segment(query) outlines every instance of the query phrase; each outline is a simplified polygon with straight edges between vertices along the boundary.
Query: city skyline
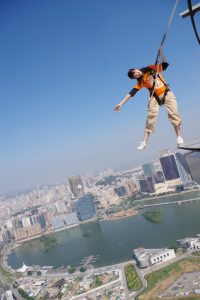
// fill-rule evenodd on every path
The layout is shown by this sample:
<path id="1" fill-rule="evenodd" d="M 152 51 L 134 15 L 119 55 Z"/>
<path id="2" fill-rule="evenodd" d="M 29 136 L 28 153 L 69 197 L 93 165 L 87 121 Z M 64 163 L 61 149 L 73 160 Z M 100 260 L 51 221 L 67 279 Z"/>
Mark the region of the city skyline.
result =
<path id="1" fill-rule="evenodd" d="M 134 165 L 154 159 L 160 149 L 176 149 L 176 139 L 172 128 L 167 119 L 166 112 L 161 108 L 156 133 L 150 138 L 149 147 L 145 152 L 140 152 L 135 148 L 143 136 L 148 96 L 147 91 L 142 91 L 117 114 L 113 111 L 114 107 L 126 93 L 130 91 L 134 83 L 127 78 L 127 70 L 132 66 L 144 66 L 154 62 L 158 47 L 172 11 L 173 3 L 156 1 L 143 1 L 139 3 L 129 0 L 124 3 L 113 1 L 87 1 L 83 4 L 80 0 L 74 2 L 61 0 L 58 4 L 51 0 L 46 2 L 18 0 L 17 4 L 14 0 L 8 2 L 3 0 L 0 5 L 0 25 L 1 45 L 0 49 L 1 111 L 1 131 L 2 141 L 0 151 L 1 163 L 0 182 L 0 194 L 26 189 L 32 186 L 63 180 L 73 174 L 80 174 L 90 172 L 98 172 L 108 168 L 118 169 L 124 166 Z M 199 129 L 197 123 L 200 106 L 198 99 L 199 57 L 199 49 L 189 18 L 183 19 L 178 15 L 187 8 L 187 3 L 180 2 L 163 48 L 170 65 L 164 77 L 176 95 L 183 122 L 182 134 L 186 142 L 199 138 Z M 151 28 L 142 20 L 149 20 L 149 15 L 156 13 L 156 18 L 151 18 Z"/>
<path id="2" fill-rule="evenodd" d="M 0 196 L 5 197 L 9 197 L 14 195 L 18 195 L 26 193 L 30 193 L 33 190 L 42 188 L 46 186 L 46 187 L 51 186 L 57 186 L 65 184 L 71 189 L 69 190 L 73 190 L 71 187 L 70 182 L 73 177 L 76 178 L 76 177 L 81 179 L 82 180 L 83 178 L 87 178 L 88 175 L 93 177 L 94 178 L 105 178 L 110 176 L 110 172 L 113 172 L 113 174 L 118 174 L 122 172 L 122 173 L 128 171 L 130 172 L 131 169 L 142 169 L 144 173 L 143 165 L 153 164 L 159 164 L 161 169 L 162 167 L 160 161 L 159 155 L 159 151 L 156 157 L 152 160 L 147 161 L 131 165 L 131 164 L 127 165 L 120 169 L 120 168 L 115 169 L 107 168 L 103 170 L 92 173 L 91 172 L 72 174 L 70 174 L 63 179 L 59 180 L 52 180 L 52 181 L 30 186 L 23 189 L 21 189 L 14 191 L 10 191 L 5 193 L 0 194 Z M 170 153 L 174 153 L 171 150 L 167 149 L 162 151 L 170 151 Z"/>

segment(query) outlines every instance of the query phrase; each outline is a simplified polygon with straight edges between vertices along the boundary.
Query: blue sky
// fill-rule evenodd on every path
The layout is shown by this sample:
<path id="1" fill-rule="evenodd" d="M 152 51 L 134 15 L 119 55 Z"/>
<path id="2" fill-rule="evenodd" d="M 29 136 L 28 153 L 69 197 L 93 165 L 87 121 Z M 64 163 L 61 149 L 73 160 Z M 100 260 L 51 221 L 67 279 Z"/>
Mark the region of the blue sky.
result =
<path id="1" fill-rule="evenodd" d="M 138 142 L 142 140 L 146 115 L 146 108 L 148 100 L 148 91 L 142 90 L 126 104 L 118 114 L 113 111 L 114 107 L 135 84 L 127 76 L 127 70 L 131 67 L 141 67 L 154 63 L 157 50 L 169 20 L 175 1 L 146 0 L 142 1 L 128 0 L 42 0 L 0 0 L 0 95 L 1 107 L 0 130 L 1 141 L 0 152 L 0 193 L 23 189 L 33 185 L 63 180 L 73 173 L 80 173 L 101 171 L 109 167 L 118 168 L 143 162 L 158 157 L 158 150 L 169 148 L 176 149 L 176 140 L 173 129 L 167 118 L 165 110 L 161 108 L 156 131 L 149 139 L 149 148 L 141 153 L 136 149 Z M 177 98 L 183 121 L 182 134 L 186 142 L 200 137 L 199 113 L 200 109 L 199 93 L 200 51 L 189 18 L 181 19 L 179 13 L 186 9 L 187 1 L 181 0 L 179 4 L 173 21 L 163 47 L 165 54 L 170 65 L 165 73 L 165 77 Z M 196 18 L 199 26 L 199 14 Z"/>

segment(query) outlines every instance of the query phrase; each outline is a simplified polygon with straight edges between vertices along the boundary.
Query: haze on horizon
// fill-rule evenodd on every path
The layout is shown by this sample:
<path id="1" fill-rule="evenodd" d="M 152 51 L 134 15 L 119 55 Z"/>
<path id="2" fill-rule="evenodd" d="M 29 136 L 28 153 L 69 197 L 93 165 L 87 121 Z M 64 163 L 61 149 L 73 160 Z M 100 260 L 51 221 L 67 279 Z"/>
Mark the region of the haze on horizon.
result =
<path id="1" fill-rule="evenodd" d="M 145 0 L 138 2 L 132 0 L 120 1 L 113 0 L 61 1 L 51 1 L 1 0 L 0 5 L 0 94 L 1 108 L 0 129 L 1 139 L 0 156 L 1 160 L 0 177 L 0 194 L 16 190 L 22 190 L 34 185 L 63 180 L 72 174 L 101 171 L 110 168 L 118 168 L 148 161 L 157 158 L 159 150 L 169 148 L 176 149 L 176 139 L 172 128 L 168 121 L 166 112 L 161 108 L 155 133 L 150 139 L 148 149 L 140 152 L 136 149 L 138 142 L 142 140 L 146 116 L 146 108 L 148 100 L 148 94 L 146 90 L 140 92 L 122 108 L 122 112 L 116 113 L 112 109 L 132 87 L 134 83 L 127 76 L 127 70 L 131 67 L 141 67 L 153 63 L 162 37 L 174 5 L 171 1 Z M 165 78 L 176 96 L 183 122 L 182 133 L 186 142 L 199 138 L 199 113 L 200 109 L 199 92 L 199 46 L 195 38 L 189 17 L 183 20 L 178 14 L 187 8 L 187 1 L 180 1 L 172 24 L 164 45 L 164 52 L 170 64 L 165 73 Z"/>

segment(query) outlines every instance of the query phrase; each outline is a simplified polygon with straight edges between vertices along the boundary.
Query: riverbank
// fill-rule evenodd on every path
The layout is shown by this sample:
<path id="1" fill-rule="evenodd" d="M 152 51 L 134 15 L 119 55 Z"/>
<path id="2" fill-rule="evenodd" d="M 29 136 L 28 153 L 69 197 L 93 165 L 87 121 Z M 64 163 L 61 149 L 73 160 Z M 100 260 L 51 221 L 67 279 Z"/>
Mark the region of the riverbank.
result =
<path id="1" fill-rule="evenodd" d="M 133 209 L 129 209 L 131 210 L 122 211 L 115 213 L 112 214 L 103 219 L 103 220 L 108 221 L 114 221 L 124 218 L 136 215 L 138 214 L 138 211 Z"/>
<path id="2" fill-rule="evenodd" d="M 173 192 L 168 194 L 162 195 L 159 196 L 159 194 L 157 195 L 144 198 L 135 199 L 134 202 L 134 203 L 153 200 L 158 200 L 164 198 L 176 196 L 183 195 L 190 193 L 200 192 L 200 188 L 196 189 L 189 190 L 178 192 Z"/>
<path id="3" fill-rule="evenodd" d="M 79 226 L 56 233 L 57 245 L 47 253 L 43 253 L 43 246 L 39 239 L 22 244 L 9 255 L 7 263 L 15 269 L 20 268 L 24 262 L 28 265 L 39 265 L 43 266 L 52 265 L 56 268 L 69 265 L 77 267 L 83 258 L 92 255 L 99 258 L 94 264 L 95 267 L 117 263 L 121 261 L 125 261 L 132 256 L 132 250 L 139 247 L 150 248 L 160 248 L 171 247 L 176 244 L 176 240 L 191 236 L 195 236 L 200 233 L 200 220 L 199 216 L 200 206 L 200 201 L 194 201 L 179 205 L 163 205 L 158 208 L 152 208 L 150 207 L 139 210 L 137 214 L 133 217 L 127 217 L 109 222 L 106 220 L 93 220 L 93 222 L 81 223 Z M 154 211 L 161 211 L 164 218 L 163 222 L 157 224 L 146 220 L 141 214 L 147 210 Z M 193 192 L 184 196 L 182 193 L 174 196 L 169 196 L 164 201 L 177 201 L 199 197 L 199 191 L 195 193 Z"/>

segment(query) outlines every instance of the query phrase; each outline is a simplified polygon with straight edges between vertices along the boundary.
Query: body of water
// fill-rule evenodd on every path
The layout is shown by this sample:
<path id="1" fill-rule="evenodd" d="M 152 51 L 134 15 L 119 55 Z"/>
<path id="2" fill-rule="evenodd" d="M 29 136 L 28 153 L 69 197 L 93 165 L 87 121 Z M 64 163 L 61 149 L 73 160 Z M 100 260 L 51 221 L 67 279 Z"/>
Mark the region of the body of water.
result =
<path id="1" fill-rule="evenodd" d="M 45 253 L 43 249 L 44 244 L 39 239 L 30 241 L 22 244 L 11 253 L 8 257 L 8 265 L 16 269 L 22 266 L 23 262 L 27 265 L 38 265 L 45 266 L 50 265 L 56 268 L 69 265 L 74 266 L 78 266 L 82 259 L 87 256 L 93 255 L 99 258 L 93 265 L 100 266 L 118 263 L 132 258 L 132 252 L 134 248 L 142 247 L 147 248 L 158 248 L 176 246 L 176 239 L 181 239 L 187 237 L 193 237 L 200 233 L 200 199 L 199 201 L 183 203 L 181 205 L 175 204 L 152 207 L 139 210 L 138 215 L 114 221 L 102 221 L 83 224 L 77 227 L 58 232 L 53 235 L 57 240 L 57 245 L 48 252 Z M 163 222 L 158 224 L 147 221 L 142 215 L 145 210 L 160 211 L 164 218 Z M 200 191 L 170 196 L 160 199 L 161 202 L 175 201 L 200 197 Z M 158 199 L 153 201 L 157 203 Z"/>

